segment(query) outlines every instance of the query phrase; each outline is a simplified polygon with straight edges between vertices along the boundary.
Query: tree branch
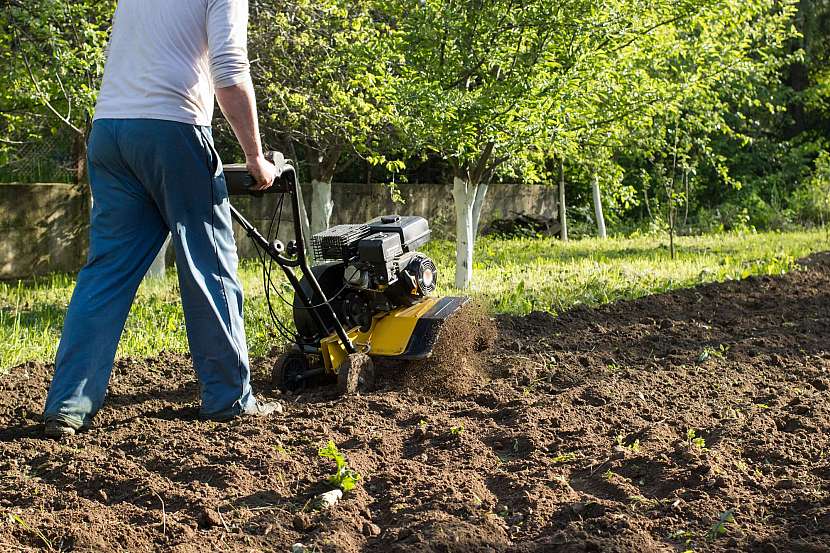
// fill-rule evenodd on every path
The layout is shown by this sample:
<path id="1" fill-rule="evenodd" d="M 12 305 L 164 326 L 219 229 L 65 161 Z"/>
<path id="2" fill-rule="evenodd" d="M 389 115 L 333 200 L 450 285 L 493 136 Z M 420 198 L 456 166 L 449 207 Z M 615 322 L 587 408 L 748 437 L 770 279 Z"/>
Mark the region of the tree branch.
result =
<path id="1" fill-rule="evenodd" d="M 59 113 L 47 98 L 41 89 L 39 83 L 32 70 L 25 52 L 22 52 L 24 63 L 31 80 L 37 92 L 45 106 L 68 127 L 80 135 L 84 137 L 84 132 L 65 117 Z"/>

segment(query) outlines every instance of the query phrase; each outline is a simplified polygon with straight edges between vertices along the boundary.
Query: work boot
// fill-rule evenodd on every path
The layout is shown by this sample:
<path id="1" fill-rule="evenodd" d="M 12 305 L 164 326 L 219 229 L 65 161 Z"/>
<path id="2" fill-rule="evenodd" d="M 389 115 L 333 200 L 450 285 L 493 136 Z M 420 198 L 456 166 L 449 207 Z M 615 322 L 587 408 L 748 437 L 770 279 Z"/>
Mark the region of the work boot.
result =
<path id="1" fill-rule="evenodd" d="M 73 437 L 76 433 L 75 428 L 58 419 L 49 419 L 45 422 L 44 435 L 49 438 L 58 440 Z"/>
<path id="2" fill-rule="evenodd" d="M 231 413 L 225 412 L 213 415 L 202 415 L 201 419 L 219 422 L 226 422 L 237 418 L 258 417 L 256 418 L 266 417 L 275 414 L 279 414 L 283 412 L 283 406 L 278 402 L 263 402 L 257 399 L 253 404 L 247 407 L 239 413 Z"/>
<path id="3" fill-rule="evenodd" d="M 238 416 L 265 417 L 274 414 L 281 414 L 283 411 L 283 407 L 278 401 L 270 402 L 262 402 L 257 400 L 252 407 L 247 408 Z"/>

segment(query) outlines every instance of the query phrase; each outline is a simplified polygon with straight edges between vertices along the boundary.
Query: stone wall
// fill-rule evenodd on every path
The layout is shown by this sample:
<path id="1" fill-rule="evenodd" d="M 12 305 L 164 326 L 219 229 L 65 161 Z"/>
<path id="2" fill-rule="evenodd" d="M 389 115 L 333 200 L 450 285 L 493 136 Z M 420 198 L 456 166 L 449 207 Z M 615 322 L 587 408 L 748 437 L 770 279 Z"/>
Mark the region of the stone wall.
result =
<path id="1" fill-rule="evenodd" d="M 76 272 L 85 260 L 88 241 L 89 189 L 63 184 L 0 184 L 0 279 L 17 279 L 50 272 Z M 382 214 L 398 213 L 425 216 L 429 221 L 435 238 L 450 238 L 454 236 L 454 211 L 450 185 L 418 184 L 402 184 L 397 186 L 405 203 L 395 204 L 388 186 L 381 184 L 334 184 L 333 189 L 334 210 L 332 224 L 363 222 Z M 482 213 L 482 226 L 493 220 L 522 214 L 553 219 L 557 217 L 557 192 L 555 187 L 495 184 L 490 187 Z M 279 196 L 275 194 L 260 198 L 232 197 L 231 201 L 238 210 L 264 233 L 267 229 Z M 286 200 L 280 224 L 279 238 L 285 242 L 292 237 L 291 209 Z M 238 226 L 236 230 L 240 258 L 256 257 L 254 246 Z M 311 195 L 310 186 L 303 185 L 307 205 Z"/>
<path id="2" fill-rule="evenodd" d="M 383 214 L 399 214 L 424 216 L 428 220 L 433 231 L 433 238 L 453 238 L 455 233 L 455 217 L 451 185 L 419 184 L 402 184 L 397 186 L 404 203 L 396 204 L 393 200 L 388 186 L 381 184 L 333 184 L 332 191 L 334 206 L 331 225 L 364 222 Z M 552 219 L 558 218 L 557 191 L 555 187 L 508 184 L 492 184 L 489 189 L 482 212 L 481 228 L 495 219 L 508 218 L 520 214 Z M 233 205 L 265 234 L 271 219 L 279 195 L 266 195 L 260 198 L 236 197 L 232 198 Z M 293 232 L 290 208 L 286 200 L 283 210 L 278 238 L 284 241 L 291 239 Z M 253 245 L 245 236 L 243 231 L 237 227 L 237 242 L 240 256 L 244 258 L 256 256 Z M 311 191 L 309 186 L 303 185 L 303 194 L 308 210 Z"/>
<path id="3" fill-rule="evenodd" d="M 87 188 L 81 189 L 74 185 L 45 183 L 41 184 L 0 184 L 0 279 L 25 278 L 54 271 L 75 272 L 82 264 L 86 254 L 88 239 L 89 206 Z"/>

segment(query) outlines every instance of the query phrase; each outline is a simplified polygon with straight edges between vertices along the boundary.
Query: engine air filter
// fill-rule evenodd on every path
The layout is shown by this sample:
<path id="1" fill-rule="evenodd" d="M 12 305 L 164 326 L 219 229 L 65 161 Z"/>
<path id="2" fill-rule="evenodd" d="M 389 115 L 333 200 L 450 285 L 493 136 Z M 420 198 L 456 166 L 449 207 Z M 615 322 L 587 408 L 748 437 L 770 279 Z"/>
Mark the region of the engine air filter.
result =
<path id="1" fill-rule="evenodd" d="M 346 260 L 357 254 L 357 243 L 363 238 L 370 234 L 370 227 L 365 224 L 345 224 L 335 226 L 312 236 L 312 248 L 315 258 L 319 260 Z"/>

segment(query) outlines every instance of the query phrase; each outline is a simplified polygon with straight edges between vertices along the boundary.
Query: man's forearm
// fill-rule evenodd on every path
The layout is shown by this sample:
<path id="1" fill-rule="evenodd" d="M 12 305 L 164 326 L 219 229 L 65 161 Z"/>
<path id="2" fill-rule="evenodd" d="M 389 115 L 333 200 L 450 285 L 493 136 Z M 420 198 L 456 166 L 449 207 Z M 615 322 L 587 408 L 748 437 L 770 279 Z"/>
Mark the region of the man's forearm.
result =
<path id="1" fill-rule="evenodd" d="M 215 93 L 221 109 L 229 122 L 245 154 L 248 171 L 253 179 L 255 190 L 262 190 L 268 187 L 273 183 L 275 176 L 275 166 L 267 160 L 263 156 L 258 124 L 254 89 L 249 77 L 240 83 L 216 89 Z"/>
<path id="2" fill-rule="evenodd" d="M 216 89 L 215 93 L 221 109 L 226 118 L 229 122 L 243 150 L 247 159 L 256 158 L 262 156 L 262 149 L 258 124 L 254 89 L 250 78 L 242 82 L 231 86 Z"/>

